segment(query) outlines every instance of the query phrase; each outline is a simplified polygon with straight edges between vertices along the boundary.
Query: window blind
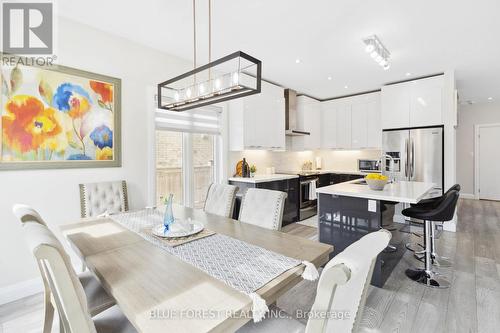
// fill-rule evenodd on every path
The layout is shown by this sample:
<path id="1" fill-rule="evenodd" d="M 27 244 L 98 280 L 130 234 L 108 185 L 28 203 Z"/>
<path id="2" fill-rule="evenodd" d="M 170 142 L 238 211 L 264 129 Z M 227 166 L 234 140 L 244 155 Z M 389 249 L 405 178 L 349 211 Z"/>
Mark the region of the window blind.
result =
<path id="1" fill-rule="evenodd" d="M 171 111 L 160 109 L 156 109 L 155 116 L 155 120 L 156 128 L 166 130 L 187 132 L 196 133 L 220 134 L 221 130 L 221 116 L 222 108 L 215 106 L 207 106 L 182 112 Z"/>

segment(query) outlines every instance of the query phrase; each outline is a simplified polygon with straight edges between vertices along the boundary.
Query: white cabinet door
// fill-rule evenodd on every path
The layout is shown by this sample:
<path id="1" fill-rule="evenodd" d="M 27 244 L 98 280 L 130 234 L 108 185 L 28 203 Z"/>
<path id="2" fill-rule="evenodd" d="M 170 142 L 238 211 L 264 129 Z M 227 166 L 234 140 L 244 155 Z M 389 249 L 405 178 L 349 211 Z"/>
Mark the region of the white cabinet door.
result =
<path id="1" fill-rule="evenodd" d="M 337 121 L 336 125 L 337 133 L 337 137 L 336 142 L 337 148 L 344 149 L 351 149 L 351 128 L 352 124 L 351 117 L 351 105 L 340 105 L 337 109 Z"/>
<path id="2" fill-rule="evenodd" d="M 410 111 L 410 127 L 432 126 L 443 124 L 442 113 L 442 103 L 443 85 L 444 83 L 443 76 L 439 76 L 430 78 L 413 81 L 411 82 Z"/>
<path id="3" fill-rule="evenodd" d="M 285 105 L 284 92 L 282 88 L 273 85 L 270 90 L 269 98 L 265 101 L 268 108 L 265 115 L 263 115 L 263 123 L 258 128 L 261 126 L 267 128 L 266 132 L 269 137 L 267 144 L 267 148 L 275 150 L 284 150 L 286 145 L 285 144 Z"/>
<path id="4" fill-rule="evenodd" d="M 321 147 L 325 149 L 330 149 L 337 148 L 337 107 L 336 103 L 327 101 L 322 103 L 321 110 Z"/>
<path id="5" fill-rule="evenodd" d="M 310 133 L 310 135 L 298 136 L 292 136 L 292 150 L 312 150 L 321 148 L 321 102 L 305 96 L 299 96 L 297 99 L 297 128 Z"/>
<path id="6" fill-rule="evenodd" d="M 362 149 L 367 147 L 367 128 L 368 124 L 367 121 L 368 107 L 368 103 L 363 103 L 361 104 L 356 104 L 352 105 L 352 114 L 351 118 L 352 122 L 351 130 L 352 128 L 351 137 L 351 149 Z"/>
<path id="7" fill-rule="evenodd" d="M 410 85 L 406 82 L 401 84 L 396 84 L 382 87 L 381 97 L 382 123 L 382 129 L 405 128 L 410 126 Z"/>
<path id="8" fill-rule="evenodd" d="M 365 148 L 369 148 L 382 149 L 382 135 L 381 116 L 380 101 L 373 101 L 368 103 L 367 104 L 367 112 L 366 119 L 367 127 L 366 131 L 367 141 Z"/>

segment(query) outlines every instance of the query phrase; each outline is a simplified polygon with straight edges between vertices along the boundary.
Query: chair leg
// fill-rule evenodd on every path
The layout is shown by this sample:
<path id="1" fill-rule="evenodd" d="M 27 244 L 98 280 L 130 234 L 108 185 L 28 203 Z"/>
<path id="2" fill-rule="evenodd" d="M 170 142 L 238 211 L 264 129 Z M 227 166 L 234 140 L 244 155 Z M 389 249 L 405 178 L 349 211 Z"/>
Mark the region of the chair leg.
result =
<path id="1" fill-rule="evenodd" d="M 425 251 L 424 258 L 424 262 L 425 266 L 424 269 L 407 269 L 405 272 L 408 278 L 412 279 L 414 281 L 425 285 L 431 287 L 443 288 L 447 288 L 451 285 L 446 279 L 442 278 L 432 271 L 432 252 L 431 245 L 432 247 L 431 232 L 431 221 L 425 221 L 424 226 Z"/>
<path id="2" fill-rule="evenodd" d="M 452 263 L 450 259 L 448 258 L 439 256 L 436 252 L 435 241 L 435 230 L 436 226 L 434 221 L 432 221 L 431 224 L 431 252 L 432 264 L 438 267 L 451 267 Z"/>
<path id="3" fill-rule="evenodd" d="M 51 333 L 52 329 L 54 313 L 54 309 L 53 305 L 51 301 L 51 297 L 49 292 L 45 291 L 44 294 L 44 318 L 43 333 Z"/>

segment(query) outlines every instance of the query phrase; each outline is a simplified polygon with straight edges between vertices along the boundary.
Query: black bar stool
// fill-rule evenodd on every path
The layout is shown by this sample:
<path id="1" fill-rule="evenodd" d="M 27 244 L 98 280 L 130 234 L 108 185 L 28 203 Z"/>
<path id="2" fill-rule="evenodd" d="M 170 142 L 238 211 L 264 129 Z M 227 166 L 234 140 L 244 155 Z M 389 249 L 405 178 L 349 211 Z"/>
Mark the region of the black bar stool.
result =
<path id="1" fill-rule="evenodd" d="M 402 211 L 402 214 L 408 217 L 419 219 L 424 221 L 424 236 L 425 242 L 424 259 L 425 269 L 407 269 L 405 273 L 410 279 L 428 286 L 443 288 L 449 287 L 450 283 L 445 279 L 439 276 L 434 272 L 432 270 L 432 243 L 431 236 L 433 232 L 432 229 L 432 221 L 437 221 L 444 222 L 452 220 L 454 215 L 459 196 L 458 190 L 450 190 L 437 205 L 438 206 L 430 205 L 416 206 L 408 208 Z"/>
<path id="2" fill-rule="evenodd" d="M 431 221 L 431 254 L 432 264 L 441 267 L 451 267 L 452 263 L 450 259 L 445 257 L 439 256 L 436 251 L 435 240 L 435 235 L 436 223 L 444 221 Z M 447 194 L 453 191 L 460 192 L 461 188 L 460 184 L 455 184 L 446 191 L 444 195 L 438 197 L 421 200 L 418 204 L 411 204 L 411 207 L 418 207 L 431 209 L 436 207 L 443 201 Z M 425 254 L 425 238 L 424 240 L 424 245 L 417 243 L 408 243 L 405 245 L 407 249 L 415 253 L 414 257 L 423 262 Z M 415 233 L 413 234 L 419 237 L 423 236 Z"/>

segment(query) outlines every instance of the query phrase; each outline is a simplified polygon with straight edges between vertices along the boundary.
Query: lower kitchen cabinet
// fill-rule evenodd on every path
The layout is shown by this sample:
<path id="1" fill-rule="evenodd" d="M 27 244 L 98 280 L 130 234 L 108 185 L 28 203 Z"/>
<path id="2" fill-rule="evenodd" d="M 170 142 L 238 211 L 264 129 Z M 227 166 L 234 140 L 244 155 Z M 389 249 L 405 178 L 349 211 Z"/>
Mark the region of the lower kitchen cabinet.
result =
<path id="1" fill-rule="evenodd" d="M 229 183 L 239 187 L 233 216 L 234 220 L 238 218 L 241 201 L 242 197 L 248 188 L 257 188 L 281 191 L 287 193 L 287 197 L 285 201 L 282 226 L 298 221 L 299 207 L 299 181 L 297 177 L 292 179 L 255 183 L 231 181 Z"/>

